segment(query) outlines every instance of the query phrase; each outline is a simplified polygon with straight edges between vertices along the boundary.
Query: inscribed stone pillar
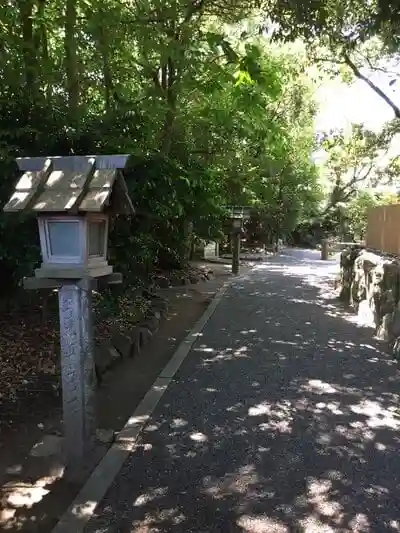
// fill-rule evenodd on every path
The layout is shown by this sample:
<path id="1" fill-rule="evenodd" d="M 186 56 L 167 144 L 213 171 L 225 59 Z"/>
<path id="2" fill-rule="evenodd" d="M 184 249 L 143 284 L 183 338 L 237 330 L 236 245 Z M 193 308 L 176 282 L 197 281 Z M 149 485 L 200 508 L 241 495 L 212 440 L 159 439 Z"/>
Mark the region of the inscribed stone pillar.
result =
<path id="1" fill-rule="evenodd" d="M 64 426 L 64 442 L 66 454 L 69 459 L 68 468 L 72 477 L 83 468 L 93 448 L 95 427 L 94 388 L 95 380 L 94 367 L 91 292 L 89 280 L 82 280 L 78 282 L 63 285 L 59 290 L 60 336 Z"/>

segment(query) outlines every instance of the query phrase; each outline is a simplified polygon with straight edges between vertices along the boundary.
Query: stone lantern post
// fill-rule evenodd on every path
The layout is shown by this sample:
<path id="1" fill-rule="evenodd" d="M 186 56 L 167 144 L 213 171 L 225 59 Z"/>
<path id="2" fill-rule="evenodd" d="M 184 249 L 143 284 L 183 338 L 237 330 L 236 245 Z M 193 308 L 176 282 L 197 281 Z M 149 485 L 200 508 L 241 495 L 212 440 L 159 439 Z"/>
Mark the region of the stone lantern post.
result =
<path id="1" fill-rule="evenodd" d="M 109 217 L 114 214 L 132 214 L 133 210 L 122 171 L 127 166 L 130 155 L 102 156 L 86 156 L 17 158 L 17 163 L 23 173 L 16 184 L 14 192 L 4 208 L 5 212 L 33 212 L 37 216 L 40 239 L 42 263 L 32 278 L 24 278 L 24 286 L 28 289 L 58 289 L 60 324 L 60 339 L 64 432 L 64 448 L 67 464 L 66 474 L 72 479 L 79 478 L 88 462 L 94 445 L 95 423 L 94 388 L 95 381 L 94 366 L 94 346 L 92 318 L 92 289 L 100 284 L 119 283 L 123 280 L 120 274 L 113 273 L 113 267 L 107 263 L 107 252 Z"/>

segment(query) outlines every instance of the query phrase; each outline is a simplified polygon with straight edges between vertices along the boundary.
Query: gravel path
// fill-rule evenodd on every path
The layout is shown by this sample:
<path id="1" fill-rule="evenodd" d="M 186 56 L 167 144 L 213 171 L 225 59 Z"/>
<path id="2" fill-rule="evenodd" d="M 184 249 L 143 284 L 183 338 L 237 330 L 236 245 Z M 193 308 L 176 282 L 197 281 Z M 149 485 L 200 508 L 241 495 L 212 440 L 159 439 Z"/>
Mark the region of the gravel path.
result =
<path id="1" fill-rule="evenodd" d="M 86 529 L 86 533 L 204 533 L 348 533 L 392 533 L 400 531 L 400 445 L 399 390 L 400 373 L 396 362 L 384 353 L 370 331 L 356 326 L 332 298 L 327 281 L 336 267 L 332 262 L 321 263 L 316 252 L 287 251 L 238 279 L 225 296 L 157 408 L 142 436 L 142 441 L 125 465 Z"/>

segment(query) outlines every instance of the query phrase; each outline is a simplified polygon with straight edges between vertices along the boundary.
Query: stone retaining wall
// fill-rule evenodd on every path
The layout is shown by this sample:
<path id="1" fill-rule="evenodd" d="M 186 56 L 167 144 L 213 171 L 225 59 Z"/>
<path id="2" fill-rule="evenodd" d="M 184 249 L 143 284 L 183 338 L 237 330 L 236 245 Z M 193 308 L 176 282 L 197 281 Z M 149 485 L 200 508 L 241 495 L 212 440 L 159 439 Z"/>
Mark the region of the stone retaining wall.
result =
<path id="1" fill-rule="evenodd" d="M 341 291 L 340 296 L 343 301 L 353 307 L 362 323 L 374 327 L 378 338 L 389 342 L 395 356 L 400 358 L 400 257 L 395 257 L 375 251 L 357 247 L 353 247 L 342 251 L 341 256 Z"/>

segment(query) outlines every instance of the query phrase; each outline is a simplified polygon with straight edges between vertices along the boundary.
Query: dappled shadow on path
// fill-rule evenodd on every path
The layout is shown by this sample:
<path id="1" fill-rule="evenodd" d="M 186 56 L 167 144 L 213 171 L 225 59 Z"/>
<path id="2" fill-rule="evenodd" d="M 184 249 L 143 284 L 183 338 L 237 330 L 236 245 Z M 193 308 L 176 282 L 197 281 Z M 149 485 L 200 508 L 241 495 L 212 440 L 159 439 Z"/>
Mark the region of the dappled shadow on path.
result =
<path id="1" fill-rule="evenodd" d="M 327 280 L 331 278 L 330 266 L 286 257 L 277 257 L 250 275 L 237 280 L 207 325 L 142 435 L 141 442 L 126 464 L 87 528 L 86 532 L 147 532 L 362 533 L 391 533 L 400 531 L 400 486 L 397 473 L 400 467 L 399 369 L 396 362 L 384 352 L 369 330 L 351 324 L 332 298 Z"/>

